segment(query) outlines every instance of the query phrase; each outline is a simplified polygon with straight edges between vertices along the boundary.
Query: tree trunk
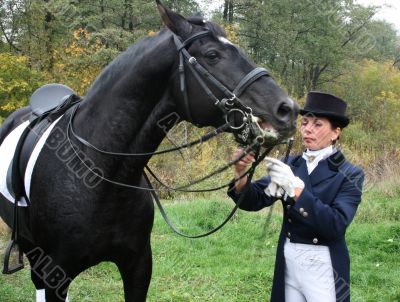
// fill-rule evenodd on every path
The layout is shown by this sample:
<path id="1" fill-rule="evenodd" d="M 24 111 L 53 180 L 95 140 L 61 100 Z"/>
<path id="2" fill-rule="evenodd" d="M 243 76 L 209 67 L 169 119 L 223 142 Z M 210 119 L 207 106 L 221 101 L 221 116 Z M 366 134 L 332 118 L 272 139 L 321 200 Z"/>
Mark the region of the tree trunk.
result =
<path id="1" fill-rule="evenodd" d="M 224 21 L 228 23 L 232 23 L 233 21 L 233 15 L 234 7 L 233 0 L 225 0 L 224 2 L 223 19 Z"/>
<path id="2" fill-rule="evenodd" d="M 54 44 L 53 36 L 54 32 L 53 31 L 53 24 L 52 24 L 55 18 L 51 11 L 49 11 L 47 7 L 48 7 L 49 0 L 44 0 L 45 6 L 44 28 L 45 40 L 45 50 L 47 58 L 47 64 L 45 64 L 45 69 L 49 70 L 47 71 L 52 71 L 55 63 L 54 57 L 53 42 Z"/>
<path id="3" fill-rule="evenodd" d="M 129 9 L 130 5 L 129 0 L 125 0 L 124 3 L 124 10 L 121 21 L 121 25 L 122 29 L 125 29 L 127 22 L 128 21 L 127 18 L 130 14 L 129 13 Z"/>
<path id="4" fill-rule="evenodd" d="M 105 13 L 104 0 L 100 0 L 100 4 L 101 20 L 101 25 L 103 29 L 106 28 L 105 19 Z"/>

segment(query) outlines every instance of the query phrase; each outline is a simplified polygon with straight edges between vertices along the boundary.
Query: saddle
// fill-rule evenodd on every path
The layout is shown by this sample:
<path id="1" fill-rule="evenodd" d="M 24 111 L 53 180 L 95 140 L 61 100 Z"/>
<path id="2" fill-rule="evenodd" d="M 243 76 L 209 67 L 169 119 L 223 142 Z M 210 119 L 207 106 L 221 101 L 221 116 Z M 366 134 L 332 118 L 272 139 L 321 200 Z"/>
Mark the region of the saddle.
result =
<path id="1" fill-rule="evenodd" d="M 36 90 L 30 98 L 30 105 L 31 113 L 29 117 L 29 124 L 23 132 L 18 142 L 13 159 L 7 171 L 7 186 L 15 201 L 14 204 L 12 236 L 5 253 L 3 272 L 5 274 L 11 274 L 20 270 L 24 267 L 22 252 L 18 244 L 19 223 L 18 218 L 18 203 L 23 197 L 29 206 L 30 202 L 25 190 L 24 181 L 24 176 L 30 156 L 41 136 L 52 123 L 67 111 L 71 107 L 80 102 L 81 98 L 75 94 L 75 92 L 67 86 L 59 84 L 47 84 Z M 18 250 L 17 266 L 10 268 L 10 257 L 14 249 Z"/>

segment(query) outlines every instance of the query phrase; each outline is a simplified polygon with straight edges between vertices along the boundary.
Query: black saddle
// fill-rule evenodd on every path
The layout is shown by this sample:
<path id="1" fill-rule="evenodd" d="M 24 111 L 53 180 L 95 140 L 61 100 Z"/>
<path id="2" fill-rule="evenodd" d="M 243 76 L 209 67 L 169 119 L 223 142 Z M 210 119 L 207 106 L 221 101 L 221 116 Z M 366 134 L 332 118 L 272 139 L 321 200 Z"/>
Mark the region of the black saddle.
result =
<path id="1" fill-rule="evenodd" d="M 54 83 L 45 85 L 39 88 L 34 92 L 30 98 L 30 103 L 29 105 L 32 111 L 32 117 L 38 117 L 43 115 L 49 113 L 58 108 L 64 108 L 65 103 L 71 96 L 76 94 L 72 89 L 64 85 Z"/>
<path id="2" fill-rule="evenodd" d="M 80 102 L 81 98 L 75 94 L 73 90 L 64 85 L 58 84 L 48 84 L 38 89 L 32 94 L 29 105 L 32 111 L 29 120 L 29 124 L 22 134 L 18 142 L 13 159 L 7 171 L 7 186 L 9 191 L 15 200 L 13 216 L 13 231 L 11 240 L 5 252 L 3 274 L 11 274 L 23 268 L 22 254 L 18 245 L 18 230 L 20 227 L 18 219 L 18 202 L 23 196 L 29 206 L 30 202 L 26 193 L 24 183 L 24 176 L 30 156 L 43 133 L 47 130 L 50 125 L 70 108 Z M 13 268 L 9 268 L 10 255 L 14 249 L 19 249 L 19 254 L 18 265 Z"/>

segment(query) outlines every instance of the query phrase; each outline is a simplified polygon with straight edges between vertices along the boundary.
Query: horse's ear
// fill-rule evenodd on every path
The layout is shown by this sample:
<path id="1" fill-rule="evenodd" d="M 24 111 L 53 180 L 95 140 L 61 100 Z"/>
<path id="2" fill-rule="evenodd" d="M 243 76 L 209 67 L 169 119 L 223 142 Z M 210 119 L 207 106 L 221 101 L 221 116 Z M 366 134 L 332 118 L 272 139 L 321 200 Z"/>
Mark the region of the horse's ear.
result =
<path id="1" fill-rule="evenodd" d="M 156 0 L 158 9 L 160 13 L 163 23 L 173 32 L 177 35 L 184 39 L 188 37 L 192 30 L 192 25 L 182 16 L 172 11 L 163 5 L 160 1 L 161 0 Z"/>

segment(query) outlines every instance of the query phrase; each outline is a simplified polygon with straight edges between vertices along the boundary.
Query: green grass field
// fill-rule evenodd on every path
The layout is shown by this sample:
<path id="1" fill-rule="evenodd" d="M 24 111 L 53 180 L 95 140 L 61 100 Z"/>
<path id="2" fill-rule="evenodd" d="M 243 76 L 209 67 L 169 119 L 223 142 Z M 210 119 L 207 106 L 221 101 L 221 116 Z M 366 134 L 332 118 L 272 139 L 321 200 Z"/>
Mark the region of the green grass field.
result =
<path id="1" fill-rule="evenodd" d="M 228 302 L 261 301 L 268 301 L 271 289 L 277 238 L 280 227 L 280 206 L 276 206 L 270 223 L 266 224 L 267 210 L 256 213 L 248 213 L 241 211 L 219 232 L 209 237 L 201 239 L 186 239 L 173 234 L 157 212 L 152 238 L 154 270 L 147 301 L 183 301 L 224 301 Z M 352 285 L 352 301 L 360 302 L 365 301 L 400 302 L 400 189 L 395 187 L 389 190 L 372 189 L 365 193 L 363 201 L 355 220 L 347 232 L 347 239 L 352 261 L 351 279 Z M 211 198 L 207 200 L 165 202 L 166 208 L 171 218 L 182 230 L 192 234 L 201 233 L 218 224 L 232 208 L 232 203 L 223 198 Z M 123 301 L 122 283 L 116 266 L 110 263 L 104 263 L 83 273 L 73 283 L 70 290 L 71 301 L 94 301 L 98 302 Z M 19 302 L 34 301 L 34 288 L 30 281 L 30 270 L 26 269 L 11 276 L 0 275 L 0 302 Z M 2 252 L 7 238 L 3 231 L 0 243 Z"/>

